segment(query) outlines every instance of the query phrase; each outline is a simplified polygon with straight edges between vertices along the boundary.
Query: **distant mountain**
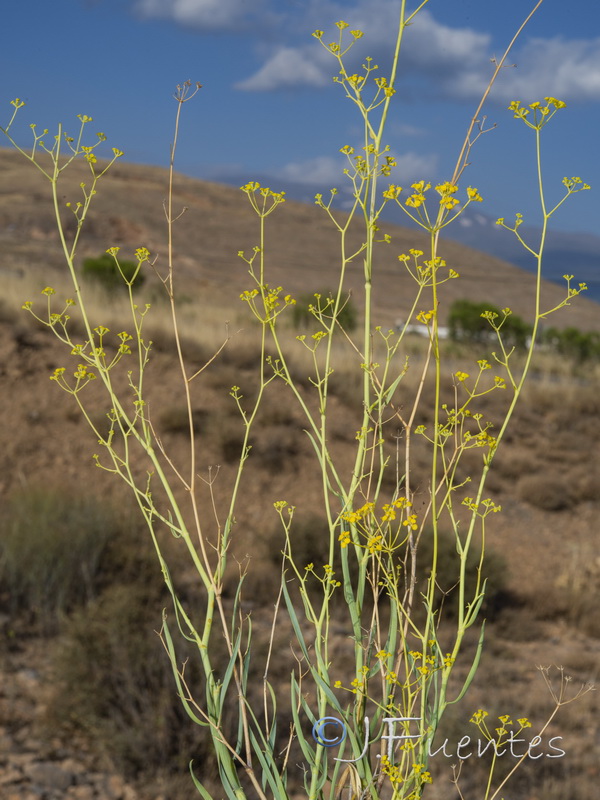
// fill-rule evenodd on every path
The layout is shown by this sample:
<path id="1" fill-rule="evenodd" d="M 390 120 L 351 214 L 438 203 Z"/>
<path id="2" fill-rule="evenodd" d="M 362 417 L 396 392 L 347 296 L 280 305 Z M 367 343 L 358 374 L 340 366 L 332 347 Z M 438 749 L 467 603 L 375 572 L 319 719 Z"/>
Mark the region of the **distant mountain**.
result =
<path id="1" fill-rule="evenodd" d="M 574 275 L 573 286 L 577 286 L 581 281 L 588 284 L 587 298 L 600 302 L 600 236 L 587 233 L 573 233 L 550 230 L 547 237 L 544 261 L 544 278 L 565 285 L 563 275 L 567 274 Z M 523 247 L 515 236 L 501 226 L 496 225 L 496 220 L 480 213 L 474 213 L 468 209 L 456 222 L 447 228 L 447 237 L 461 243 L 483 251 L 521 267 L 529 271 L 535 271 L 536 267 L 535 259 Z M 540 237 L 540 229 L 523 225 L 518 229 L 523 239 L 536 248 Z"/>

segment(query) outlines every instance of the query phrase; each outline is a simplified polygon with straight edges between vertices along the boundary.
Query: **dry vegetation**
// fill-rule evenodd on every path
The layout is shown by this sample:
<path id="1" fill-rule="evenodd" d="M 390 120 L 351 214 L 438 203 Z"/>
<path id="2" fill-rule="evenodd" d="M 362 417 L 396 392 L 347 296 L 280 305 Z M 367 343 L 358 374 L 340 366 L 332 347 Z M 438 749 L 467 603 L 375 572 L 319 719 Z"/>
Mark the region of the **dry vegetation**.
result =
<path id="1" fill-rule="evenodd" d="M 61 296 L 60 258 L 44 186 L 10 154 L 0 150 L 0 233 L 3 279 L 0 357 L 4 401 L 1 410 L 0 491 L 6 510 L 0 525 L 1 666 L 8 680 L 14 665 L 28 658 L 40 636 L 48 659 L 41 662 L 50 698 L 39 728 L 91 749 L 96 758 L 139 780 L 143 797 L 155 797 L 150 785 L 158 773 L 184 769 L 188 758 L 199 758 L 208 777 L 213 767 L 202 735 L 181 715 L 156 634 L 165 599 L 149 542 L 136 522 L 126 492 L 93 466 L 94 437 L 79 420 L 75 406 L 47 378 L 54 368 L 64 364 L 64 353 L 53 337 L 18 310 L 23 299 L 34 299 L 50 278 Z M 597 549 L 600 473 L 594 458 L 600 443 L 600 372 L 595 364 L 581 369 L 540 352 L 528 391 L 489 481 L 494 499 L 504 508 L 490 526 L 490 579 L 488 644 L 479 675 L 455 717 L 447 721 L 449 736 L 461 738 L 476 707 L 542 722 L 552 703 L 535 665 L 561 663 L 576 683 L 597 680 L 600 650 L 600 562 Z M 200 475 L 213 477 L 217 503 L 226 496 L 240 452 L 242 429 L 229 389 L 235 383 L 247 399 L 256 391 L 257 334 L 236 297 L 246 285 L 243 264 L 234 253 L 254 244 L 254 217 L 234 190 L 180 178 L 175 201 L 190 207 L 177 229 L 179 297 L 186 354 L 192 368 L 200 368 L 230 334 L 228 345 L 196 384 L 194 402 Z M 237 519 L 234 556 L 248 568 L 245 608 L 252 613 L 259 643 L 275 597 L 282 544 L 271 501 L 284 497 L 298 507 L 295 536 L 304 543 L 307 561 L 320 558 L 320 519 L 314 514 L 320 492 L 302 419 L 290 404 L 283 384 L 271 384 L 255 435 Z M 118 165 L 101 193 L 79 256 L 97 255 L 111 245 L 162 251 L 161 204 L 165 189 L 164 173 L 157 169 Z M 528 763 L 510 795 L 513 800 L 588 800 L 596 797 L 599 774 L 593 746 L 600 734 L 596 696 L 590 693 L 578 704 L 567 708 L 551 732 L 564 737 L 565 759 Z M 273 222 L 269 244 L 272 280 L 293 293 L 322 287 L 335 262 L 335 240 L 319 210 L 290 203 Z M 149 280 L 141 300 L 154 302 L 150 326 L 155 355 L 149 372 L 150 414 L 158 435 L 177 464 L 186 463 L 186 423 L 166 305 L 160 298 L 158 282 Z M 445 256 L 463 277 L 447 284 L 446 305 L 455 298 L 490 299 L 528 318 L 526 302 L 534 280 L 523 271 L 448 242 Z M 349 367 L 353 357 L 350 348 L 338 352 L 331 388 L 331 436 L 339 461 L 350 455 L 360 413 Z M 393 242 L 381 269 L 389 271 L 388 291 L 376 298 L 378 320 L 385 327 L 403 313 L 406 286 L 395 255 L 420 243 L 419 234 L 389 227 Z M 100 509 L 106 516 L 102 536 L 83 537 L 75 572 L 56 550 L 72 551 L 73 537 Z M 561 324 L 599 330 L 598 306 L 580 299 L 561 316 Z M 99 324 L 123 327 L 124 306 L 98 292 L 94 313 Z M 283 625 L 278 632 L 276 673 L 281 686 L 286 685 L 290 636 Z M 176 540 L 170 546 L 179 588 L 193 604 L 197 589 L 180 563 Z M 447 373 L 481 354 L 447 344 Z M 299 377 L 310 371 L 305 352 L 289 328 L 288 342 Z M 466 762 L 463 772 L 466 797 L 475 799 L 479 764 Z M 449 759 L 439 764 L 439 798 L 452 798 Z M 426 489 L 425 463 L 416 451 L 414 483 Z M 499 419 L 503 398 L 494 392 L 484 412 Z M 334 632 L 342 665 L 347 634 L 340 626 Z M 406 344 L 416 365 L 423 345 L 418 337 Z M 428 393 L 418 423 L 430 422 L 432 393 Z M 93 408 L 93 420 L 101 426 L 107 409 L 99 401 Z M 386 446 L 393 459 L 396 433 L 390 429 Z M 546 298 L 560 300 L 561 289 L 548 285 Z M 60 603 L 54 587 L 58 570 L 62 569 Z M 238 578 L 235 564 L 228 585 L 230 593 Z M 34 548 L 37 579 L 29 580 Z M 415 381 L 409 372 L 405 392 L 414 391 Z M 443 613 L 452 614 L 451 598 L 445 599 Z M 166 797 L 178 797 L 174 779 Z M 357 269 L 353 291 L 361 292 Z M 190 797 L 190 784 L 179 796 Z"/>

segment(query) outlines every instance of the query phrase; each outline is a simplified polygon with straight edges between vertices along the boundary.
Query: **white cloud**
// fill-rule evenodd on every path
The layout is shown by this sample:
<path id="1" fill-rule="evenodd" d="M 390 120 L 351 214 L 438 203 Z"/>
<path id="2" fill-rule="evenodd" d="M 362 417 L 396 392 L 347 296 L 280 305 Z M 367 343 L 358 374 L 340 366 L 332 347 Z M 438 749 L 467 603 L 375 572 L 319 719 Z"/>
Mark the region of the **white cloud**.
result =
<path id="1" fill-rule="evenodd" d="M 437 156 L 432 154 L 426 155 L 420 155 L 412 152 L 408 152 L 400 156 L 396 155 L 397 166 L 396 169 L 396 179 L 400 184 L 409 185 L 416 181 L 424 179 L 431 179 L 435 174 L 437 170 Z"/>
<path id="2" fill-rule="evenodd" d="M 142 16 L 150 18 L 163 18 L 170 19 L 180 25 L 210 31 L 223 30 L 235 30 L 241 27 L 249 17 L 249 10 L 254 14 L 264 5 L 260 0 L 253 0 L 249 8 L 248 0 L 137 0 L 136 9 Z"/>
<path id="3" fill-rule="evenodd" d="M 391 124 L 391 133 L 401 136 L 408 137 L 423 137 L 429 134 L 427 129 L 410 124 L 401 122 L 396 122 Z"/>
<path id="4" fill-rule="evenodd" d="M 331 76 L 327 82 L 326 72 L 315 60 L 301 49 L 284 47 L 277 50 L 255 74 L 248 78 L 235 84 L 235 88 L 248 91 L 265 91 L 282 88 L 305 86 L 320 87 L 331 81 Z"/>
<path id="5" fill-rule="evenodd" d="M 414 23 L 406 30 L 403 45 L 403 56 L 410 71 L 417 69 L 426 73 L 438 75 L 443 74 L 447 75 L 469 69 L 482 63 L 489 56 L 488 52 L 492 37 L 485 33 L 479 33 L 469 28 L 452 28 L 437 22 L 431 13 L 424 10 L 415 19 Z"/>
<path id="6" fill-rule="evenodd" d="M 343 184 L 343 170 L 346 165 L 343 158 L 337 158 L 325 156 L 321 156 L 300 162 L 290 162 L 276 173 L 280 177 L 297 183 L 329 188 Z"/>
<path id="7" fill-rule="evenodd" d="M 485 61 L 490 43 L 490 35 L 476 32 L 468 28 L 452 28 L 438 23 L 428 11 L 423 11 L 407 31 L 402 58 L 402 70 L 410 76 L 417 74 L 452 85 L 452 77 L 465 70 L 478 66 Z M 280 48 L 267 57 L 264 64 L 254 75 L 238 84 L 237 88 L 249 90 L 268 90 L 293 86 L 322 86 L 331 84 L 332 76 L 337 70 L 334 58 L 314 42 L 310 45 Z M 376 54 L 381 68 L 390 60 L 397 26 L 397 10 L 386 0 L 362 0 L 353 11 L 332 4 L 327 10 L 332 19 L 342 18 L 349 22 L 351 28 L 362 30 L 367 34 L 354 45 L 350 61 L 358 70 L 366 55 Z M 329 30 L 322 39 L 327 42 L 336 38 Z"/>
<path id="8" fill-rule="evenodd" d="M 389 0 L 355 0 L 350 9 L 348 1 L 324 0 L 135 0 L 135 8 L 143 17 L 168 19 L 182 26 L 209 32 L 246 30 L 263 62 L 254 73 L 238 82 L 235 88 L 247 91 L 271 91 L 283 88 L 328 86 L 337 69 L 336 61 L 307 33 L 317 27 L 326 27 L 325 42 L 337 39 L 336 19 L 345 19 L 351 26 L 365 32 L 348 57 L 349 68 L 358 70 L 366 55 L 375 55 L 383 72 L 388 70 L 398 22 L 397 5 Z M 401 55 L 398 87 L 406 98 L 422 100 L 442 98 L 477 102 L 491 77 L 492 36 L 467 26 L 455 27 L 441 23 L 425 8 L 407 29 Z M 549 95 L 568 101 L 600 101 L 600 39 L 574 40 L 557 37 L 522 40 L 509 58 L 518 68 L 503 68 L 490 99 L 500 102 L 517 98 L 525 102 Z M 302 44 L 295 44 L 302 32 Z M 323 20 L 331 20 L 327 28 Z"/>
<path id="9" fill-rule="evenodd" d="M 518 64 L 515 69 L 506 70 L 494 91 L 495 99 L 503 101 L 517 99 L 526 102 L 541 99 L 548 95 L 567 101 L 575 102 L 596 101 L 600 100 L 600 38 L 589 40 L 567 40 L 561 37 L 549 39 L 532 39 L 513 60 Z"/>
<path id="10" fill-rule="evenodd" d="M 406 33 L 400 63 L 400 86 L 406 95 L 416 85 L 412 92 L 420 98 L 439 97 L 475 102 L 479 100 L 492 73 L 492 40 L 490 35 L 466 27 L 454 28 L 440 23 L 425 9 L 417 17 Z M 519 98 L 525 101 L 551 95 L 567 101 L 578 102 L 600 100 L 600 38 L 585 40 L 573 40 L 558 37 L 549 39 L 537 38 L 524 41 L 510 54 L 509 62 L 517 64 L 516 68 L 506 67 L 499 76 L 492 97 L 497 103 Z M 300 66 L 292 82 L 285 70 L 278 76 L 279 52 L 269 57 L 259 71 L 237 87 L 275 89 L 280 86 L 329 85 L 336 64 L 324 51 L 304 46 L 296 48 L 285 48 L 286 58 L 292 64 L 295 57 Z M 333 4 L 330 9 L 367 34 L 354 48 L 357 59 L 361 61 L 370 53 L 376 53 L 382 68 L 389 59 L 397 22 L 395 10 L 387 0 L 361 0 L 353 12 Z M 270 78 L 261 86 L 253 80 L 265 74 Z"/>

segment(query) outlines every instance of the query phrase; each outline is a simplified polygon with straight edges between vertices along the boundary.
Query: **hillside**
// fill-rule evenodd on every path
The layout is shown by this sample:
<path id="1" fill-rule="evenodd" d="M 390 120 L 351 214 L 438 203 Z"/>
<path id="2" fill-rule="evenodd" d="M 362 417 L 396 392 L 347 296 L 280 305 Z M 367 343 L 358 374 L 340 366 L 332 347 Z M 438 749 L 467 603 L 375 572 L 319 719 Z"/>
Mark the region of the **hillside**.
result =
<path id="1" fill-rule="evenodd" d="M 0 558 L 0 784 L 0 796 L 16 800 L 173 800 L 192 797 L 186 760 L 196 757 L 210 776 L 211 762 L 200 733 L 173 707 L 174 689 L 156 636 L 162 607 L 168 606 L 147 531 L 140 526 L 127 488 L 94 466 L 95 437 L 83 423 L 74 402 L 47 379 L 69 356 L 56 338 L 19 309 L 46 284 L 61 283 L 62 264 L 47 185 L 12 153 L 0 150 L 0 269 L 6 286 L 0 314 L 0 495 L 4 508 L 0 544 L 19 537 L 34 543 L 11 571 Z M 600 509 L 600 372 L 596 364 L 575 365 L 541 352 L 532 380 L 490 477 L 489 492 L 503 510 L 489 521 L 487 546 L 493 573 L 486 648 L 479 675 L 460 710 L 464 717 L 477 707 L 544 720 L 552 703 L 536 671 L 536 664 L 561 664 L 578 685 L 598 678 L 600 655 L 598 516 Z M 193 386 L 192 403 L 199 433 L 197 470 L 204 480 L 199 490 L 210 528 L 214 529 L 209 477 L 217 508 L 222 508 L 233 483 L 242 440 L 240 418 L 229 392 L 235 383 L 247 399 L 256 395 L 259 358 L 254 328 L 237 296 L 249 283 L 237 250 L 250 251 L 257 240 L 257 219 L 240 191 L 178 176 L 174 204 L 188 209 L 176 226 L 176 271 L 185 328 L 185 351 L 192 371 L 200 369 L 226 336 L 225 320 L 232 320 L 233 339 Z M 322 518 L 316 513 L 322 488 L 302 415 L 281 381 L 270 383 L 256 430 L 236 517 L 236 532 L 223 594 L 231 602 L 240 563 L 249 562 L 244 611 L 252 616 L 260 648 L 266 649 L 282 548 L 281 531 L 273 517 L 272 500 L 285 497 L 297 507 L 297 540 L 306 561 L 323 558 Z M 126 252 L 145 245 L 165 264 L 165 170 L 119 164 L 103 182 L 78 253 L 79 260 L 118 244 Z M 338 244 L 322 210 L 289 202 L 267 220 L 268 281 L 294 294 L 334 286 Z M 597 692 L 566 708 L 550 732 L 563 737 L 568 758 L 529 764 L 511 796 L 516 800 L 594 800 L 599 774 L 596 745 L 600 734 Z M 157 277 L 150 272 L 141 298 L 153 301 L 148 327 L 155 342 L 148 376 L 149 414 L 158 436 L 178 469 L 189 464 L 183 389 Z M 441 251 L 462 277 L 443 286 L 442 304 L 459 297 L 490 301 L 529 318 L 533 277 L 514 266 L 450 242 Z M 375 298 L 377 324 L 390 327 L 408 308 L 410 284 L 395 256 L 415 246 L 425 249 L 424 239 L 410 230 L 385 226 L 393 243 L 380 246 L 379 267 L 386 280 Z M 339 465 L 351 464 L 362 408 L 344 353 L 329 392 L 331 452 Z M 93 575 L 67 575 L 62 557 L 36 537 L 48 518 L 50 532 L 63 537 L 60 553 L 74 551 L 78 534 L 99 513 L 93 537 L 107 536 Z M 554 324 L 600 331 L 599 306 L 579 297 Z M 275 643 L 277 680 L 285 684 L 291 633 L 281 623 Z M 125 326 L 122 303 L 98 294 L 93 313 Z M 172 541 L 174 570 L 187 597 L 198 589 Z M 451 370 L 482 355 L 453 345 L 446 352 Z M 54 608 L 56 575 L 75 591 L 76 600 Z M 343 626 L 333 625 L 334 649 L 343 665 L 349 638 Z M 61 195 L 75 202 L 86 165 L 79 165 Z M 102 398 L 91 402 L 90 415 L 95 425 L 106 426 L 107 402 Z M 415 482 L 426 492 L 428 476 L 417 445 Z M 431 423 L 434 395 L 426 384 L 421 423 Z M 504 403 L 491 395 L 481 406 L 497 422 Z M 563 297 L 560 287 L 545 285 L 544 302 L 553 306 Z M 349 281 L 358 297 L 362 290 L 358 263 Z M 440 800 L 451 797 L 447 771 L 438 788 Z M 310 404 L 315 390 L 305 373 L 301 388 Z M 394 430 L 386 431 L 385 452 L 395 453 Z M 298 347 L 295 330 L 285 330 L 286 346 Z M 26 581 L 42 558 L 41 579 Z M 299 358 L 292 365 L 298 373 L 310 363 Z M 423 347 L 411 343 L 417 364 Z M 350 246 L 361 244 L 355 232 Z"/>
<path id="2" fill-rule="evenodd" d="M 236 256 L 239 250 L 250 252 L 258 238 L 258 221 L 242 191 L 177 175 L 173 209 L 188 209 L 175 226 L 175 259 L 179 291 L 193 298 L 208 297 L 230 301 L 249 285 L 243 262 Z M 118 161 L 100 183 L 78 252 L 78 259 L 98 255 L 111 246 L 122 246 L 124 254 L 144 245 L 158 258 L 157 267 L 165 264 L 166 228 L 163 206 L 168 186 L 165 169 L 128 164 Z M 48 182 L 17 153 L 0 148 L 0 270 L 4 275 L 27 276 L 28 282 L 38 275 L 46 283 L 63 269 Z M 316 207 L 287 201 L 267 222 L 267 265 L 269 282 L 295 294 L 334 287 L 339 256 L 338 235 L 324 212 Z M 442 242 L 440 253 L 461 278 L 447 283 L 441 290 L 441 317 L 454 299 L 489 300 L 530 320 L 535 279 L 529 272 L 454 242 Z M 428 240 L 424 233 L 382 223 L 382 232 L 391 235 L 391 245 L 380 244 L 376 267 L 383 277 L 374 296 L 378 324 L 387 328 L 410 309 L 414 284 L 396 257 L 414 247 L 428 253 Z M 572 325 L 583 330 L 600 330 L 599 306 L 582 296 L 575 307 L 565 308 L 560 318 L 560 327 Z M 60 189 L 63 202 L 81 200 L 79 183 L 90 179 L 87 164 L 78 162 L 71 166 Z M 554 307 L 565 295 L 561 287 L 545 282 L 542 302 L 548 307 Z M 354 264 L 349 275 L 349 288 L 359 296 L 362 291 L 361 264 Z M 349 250 L 357 249 L 362 240 L 360 230 L 355 228 L 348 240 Z M 62 216 L 70 230 L 74 229 L 72 213 L 65 208 Z"/>

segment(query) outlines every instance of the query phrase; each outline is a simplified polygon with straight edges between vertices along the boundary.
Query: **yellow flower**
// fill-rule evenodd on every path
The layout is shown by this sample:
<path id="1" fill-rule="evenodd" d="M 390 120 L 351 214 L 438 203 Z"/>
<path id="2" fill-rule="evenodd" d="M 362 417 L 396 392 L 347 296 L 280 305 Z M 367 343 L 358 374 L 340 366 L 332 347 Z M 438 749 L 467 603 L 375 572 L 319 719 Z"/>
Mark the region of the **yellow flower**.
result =
<path id="1" fill-rule="evenodd" d="M 391 656 L 391 653 L 388 652 L 382 649 L 375 654 L 375 657 L 382 660 Z"/>
<path id="2" fill-rule="evenodd" d="M 418 530 L 417 518 L 417 514 L 411 514 L 402 524 L 407 527 L 408 527 L 412 530 Z"/>
<path id="3" fill-rule="evenodd" d="M 421 311 L 417 314 L 416 319 L 420 322 L 426 324 L 430 321 L 434 314 L 434 310 L 429 311 Z"/>
<path id="4" fill-rule="evenodd" d="M 390 184 L 387 190 L 383 191 L 383 197 L 386 199 L 393 199 L 397 198 L 402 191 L 402 187 L 394 184 Z"/>
<path id="5" fill-rule="evenodd" d="M 408 501 L 406 497 L 400 497 L 393 502 L 393 505 L 397 508 L 401 509 L 404 508 L 408 508 L 412 506 L 412 502 Z"/>
<path id="6" fill-rule="evenodd" d="M 341 548 L 345 548 L 350 544 L 351 540 L 351 536 L 349 531 L 342 531 L 337 539 L 340 543 Z"/>
<path id="7" fill-rule="evenodd" d="M 425 203 L 425 198 L 423 194 L 412 194 L 405 202 L 406 205 L 414 208 L 418 208 Z"/>
<path id="8" fill-rule="evenodd" d="M 482 722 L 484 718 L 488 716 L 488 712 L 481 709 L 478 709 L 473 715 L 469 721 L 473 723 L 478 725 Z"/>
<path id="9" fill-rule="evenodd" d="M 440 204 L 444 206 L 446 209 L 450 210 L 459 203 L 459 200 L 451 196 L 456 192 L 458 188 L 456 185 L 446 181 L 445 183 L 437 185 L 435 188 L 437 192 L 441 195 Z"/>

